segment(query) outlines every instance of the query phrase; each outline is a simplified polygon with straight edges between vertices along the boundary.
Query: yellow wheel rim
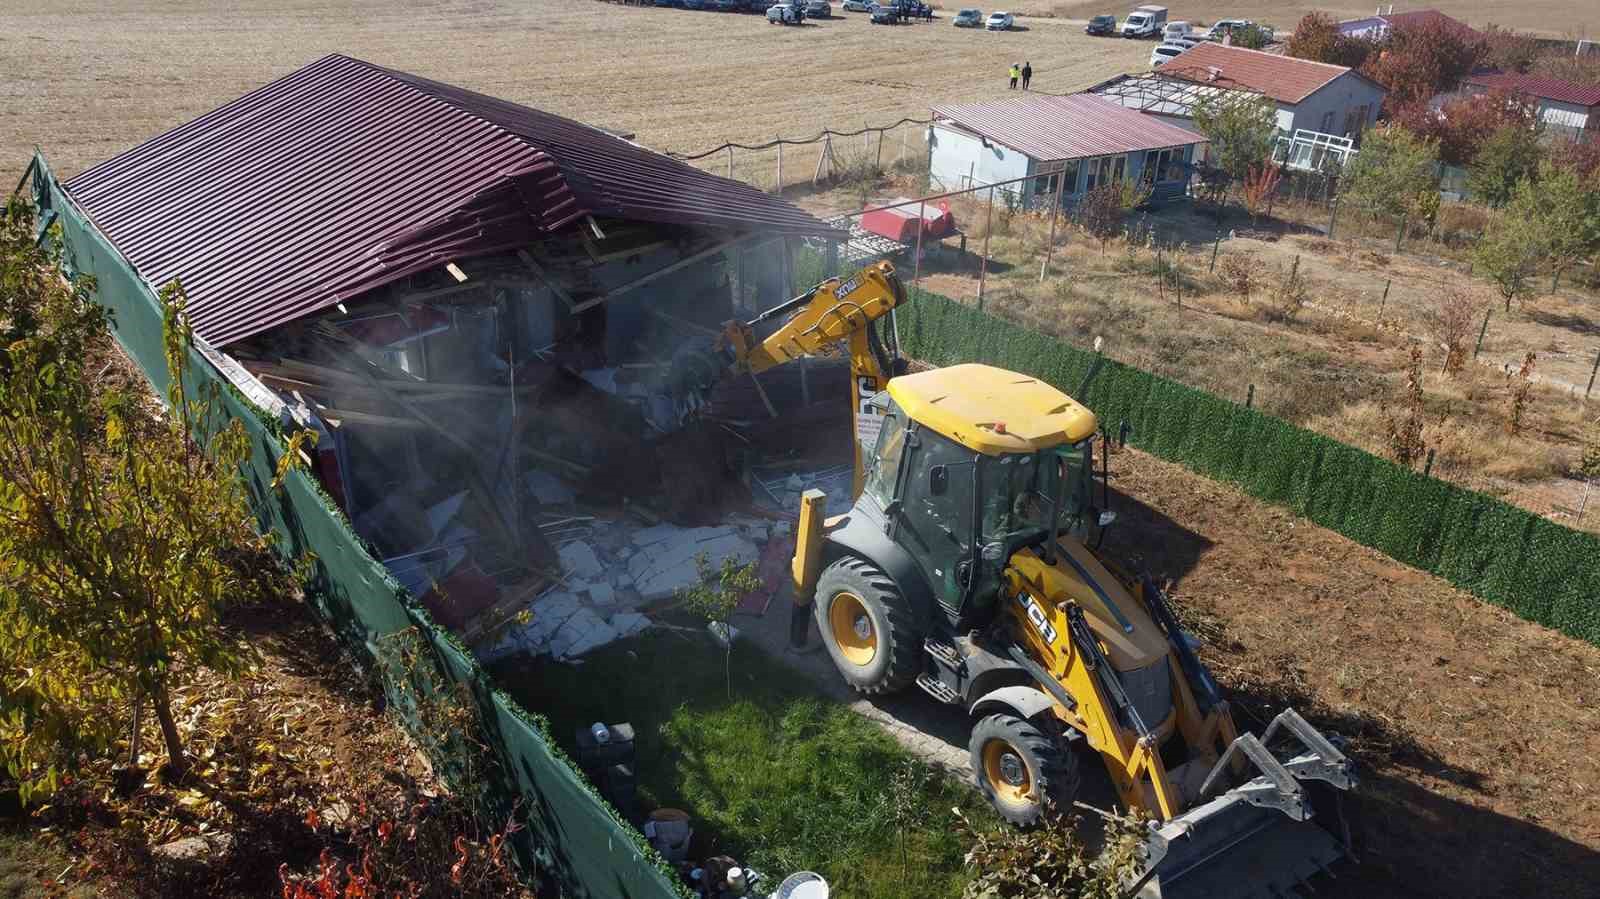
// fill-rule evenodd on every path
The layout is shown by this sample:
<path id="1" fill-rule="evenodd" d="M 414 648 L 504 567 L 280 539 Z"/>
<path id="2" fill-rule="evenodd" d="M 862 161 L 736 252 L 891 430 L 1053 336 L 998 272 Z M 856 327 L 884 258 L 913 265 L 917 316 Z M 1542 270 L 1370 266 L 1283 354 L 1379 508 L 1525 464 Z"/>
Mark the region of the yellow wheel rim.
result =
<path id="1" fill-rule="evenodd" d="M 835 596 L 829 607 L 830 630 L 842 656 L 852 665 L 865 666 L 874 659 L 877 649 L 877 636 L 871 619 L 862 600 L 852 592 L 841 592 Z"/>
<path id="2" fill-rule="evenodd" d="M 982 755 L 984 775 L 994 794 L 1003 803 L 1015 806 L 1030 802 L 1033 787 L 1027 766 L 1018 751 L 1004 740 L 994 739 L 985 744 Z"/>

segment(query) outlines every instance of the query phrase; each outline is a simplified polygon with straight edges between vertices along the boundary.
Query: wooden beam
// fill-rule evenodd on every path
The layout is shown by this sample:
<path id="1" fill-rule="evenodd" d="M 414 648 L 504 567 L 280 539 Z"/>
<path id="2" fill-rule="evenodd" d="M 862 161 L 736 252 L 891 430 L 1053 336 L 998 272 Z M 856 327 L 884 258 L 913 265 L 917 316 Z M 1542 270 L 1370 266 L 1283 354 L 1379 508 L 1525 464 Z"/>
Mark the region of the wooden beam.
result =
<path id="1" fill-rule="evenodd" d="M 584 301 L 573 307 L 573 312 L 581 312 L 657 280 L 722 251 L 746 238 L 742 236 L 720 242 L 708 248 L 611 290 L 604 294 Z"/>
<path id="2" fill-rule="evenodd" d="M 563 290 L 533 258 L 525 249 L 518 249 L 517 254 L 520 260 L 551 290 L 553 294 L 564 302 L 570 311 L 579 311 L 572 297 Z"/>

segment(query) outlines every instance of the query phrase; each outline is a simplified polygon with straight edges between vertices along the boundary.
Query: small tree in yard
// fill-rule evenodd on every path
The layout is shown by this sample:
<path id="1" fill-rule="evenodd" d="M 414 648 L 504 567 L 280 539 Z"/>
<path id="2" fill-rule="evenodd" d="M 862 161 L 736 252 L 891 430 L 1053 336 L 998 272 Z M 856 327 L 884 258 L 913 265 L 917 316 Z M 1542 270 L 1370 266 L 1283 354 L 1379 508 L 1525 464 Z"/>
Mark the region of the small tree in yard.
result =
<path id="1" fill-rule="evenodd" d="M 1481 37 L 1467 29 L 1461 29 L 1442 19 L 1394 27 L 1360 66 L 1362 72 L 1388 89 L 1390 101 L 1399 106 L 1424 101 L 1447 89 L 1470 71 L 1486 50 Z"/>
<path id="2" fill-rule="evenodd" d="M 740 566 L 731 556 L 723 558 L 718 569 L 712 569 L 708 558 L 702 553 L 695 557 L 697 576 L 695 585 L 678 592 L 687 610 L 705 619 L 715 628 L 720 624 L 725 660 L 725 674 L 728 697 L 732 698 L 731 673 L 732 630 L 728 620 L 743 598 L 762 586 L 754 562 Z"/>
<path id="3" fill-rule="evenodd" d="M 1082 226 L 1089 234 L 1100 240 L 1103 255 L 1107 242 L 1121 233 L 1122 223 L 1126 210 L 1123 203 L 1123 190 L 1119 183 L 1107 182 L 1098 185 L 1086 193 L 1079 207 L 1079 215 Z"/>
<path id="4" fill-rule="evenodd" d="M 1222 92 L 1215 96 L 1203 97 L 1194 108 L 1195 127 L 1209 140 L 1216 167 L 1224 172 L 1230 181 L 1241 181 L 1248 176 L 1250 168 L 1271 156 L 1277 132 L 1276 105 L 1267 97 L 1257 97 L 1247 100 L 1240 99 L 1229 92 Z"/>
<path id="5" fill-rule="evenodd" d="M 1553 271 L 1551 291 L 1555 291 L 1561 274 L 1570 267 L 1583 261 L 1600 249 L 1600 180 L 1581 177 L 1577 172 L 1545 162 L 1541 164 L 1538 180 L 1525 180 L 1519 183 L 1506 210 L 1506 217 L 1517 222 L 1522 229 L 1533 238 L 1536 252 L 1551 264 Z"/>
<path id="6" fill-rule="evenodd" d="M 1383 408 L 1385 435 L 1396 461 L 1402 465 L 1411 466 L 1424 455 L 1426 448 L 1423 437 L 1424 421 L 1424 399 L 1422 367 L 1422 350 L 1414 344 L 1410 349 L 1406 372 L 1406 384 L 1398 409 L 1386 403 Z"/>
<path id="7" fill-rule="evenodd" d="M 1348 162 L 1340 189 L 1343 196 L 1374 216 L 1397 218 L 1412 211 L 1423 193 L 1437 190 L 1435 167 L 1437 157 L 1435 144 L 1402 128 L 1390 125 L 1367 132 L 1359 153 Z"/>
<path id="8" fill-rule="evenodd" d="M 1536 354 L 1529 350 L 1516 373 L 1508 377 L 1508 394 L 1507 415 L 1505 430 L 1507 434 L 1515 435 L 1520 432 L 1527 407 L 1532 385 L 1532 376 L 1536 361 Z"/>
<path id="9" fill-rule="evenodd" d="M 1506 217 L 1480 240 L 1474 250 L 1473 261 L 1475 269 L 1485 275 L 1496 286 L 1505 302 L 1505 312 L 1510 313 L 1512 300 L 1524 298 L 1530 291 L 1535 262 L 1540 253 L 1540 243 L 1537 235 L 1532 231 L 1533 225 L 1528 220 Z"/>
<path id="10" fill-rule="evenodd" d="M 152 416 L 126 389 L 91 389 L 85 359 L 109 347 L 106 312 L 91 301 L 93 285 L 85 279 L 70 286 L 59 276 L 52 253 L 34 245 L 31 210 L 13 199 L 0 220 L 0 417 L 0 615 L 0 758 L 26 796 L 55 788 L 61 773 L 83 755 L 103 753 L 116 740 L 123 711 L 147 698 L 152 703 L 174 775 L 185 771 L 184 745 L 172 712 L 172 690 L 199 667 L 235 672 L 249 657 L 222 629 L 219 615 L 229 602 L 262 599 L 272 581 L 238 474 L 250 446 L 239 422 L 211 428 L 204 446 L 190 436 L 215 413 L 215 395 L 194 400 L 185 390 L 191 339 L 181 288 L 164 289 L 166 354 L 170 377 L 169 416 Z"/>
<path id="11" fill-rule="evenodd" d="M 1256 227 L 1259 215 L 1269 204 L 1281 181 L 1282 169 L 1267 158 L 1260 163 L 1249 167 L 1243 183 L 1242 193 L 1246 207 L 1251 216 L 1252 227 Z"/>
<path id="12" fill-rule="evenodd" d="M 1478 316 L 1479 307 L 1470 293 L 1459 289 L 1447 289 L 1436 307 L 1426 313 L 1425 321 L 1429 335 L 1446 349 L 1446 357 L 1443 369 L 1445 373 L 1453 376 L 1464 368 L 1467 356 L 1466 346 L 1470 339 Z"/>
<path id="13" fill-rule="evenodd" d="M 1263 265 L 1253 252 L 1249 251 L 1228 252 L 1222 256 L 1218 266 L 1218 275 L 1224 286 L 1238 298 L 1241 303 L 1248 304 L 1251 296 L 1260 285 L 1263 279 Z"/>
<path id="14" fill-rule="evenodd" d="M 1360 66 L 1376 46 L 1373 41 L 1341 34 L 1336 20 L 1324 13 L 1311 11 L 1302 18 L 1287 43 L 1287 55 L 1298 58 L 1355 68 Z"/>
<path id="15" fill-rule="evenodd" d="M 1537 177 L 1544 150 L 1540 142 L 1540 130 L 1513 124 L 1496 130 L 1480 146 L 1468 170 L 1466 186 L 1475 199 L 1493 208 L 1500 208 L 1510 201 L 1519 183 Z"/>
<path id="16" fill-rule="evenodd" d="M 1526 96 L 1497 89 L 1483 94 L 1470 95 L 1449 101 L 1436 111 L 1427 101 L 1413 103 L 1398 110 L 1392 118 L 1402 127 L 1437 144 L 1439 161 L 1452 166 L 1469 166 L 1474 162 L 1481 148 L 1491 136 L 1508 127 L 1538 128 L 1538 106 Z"/>

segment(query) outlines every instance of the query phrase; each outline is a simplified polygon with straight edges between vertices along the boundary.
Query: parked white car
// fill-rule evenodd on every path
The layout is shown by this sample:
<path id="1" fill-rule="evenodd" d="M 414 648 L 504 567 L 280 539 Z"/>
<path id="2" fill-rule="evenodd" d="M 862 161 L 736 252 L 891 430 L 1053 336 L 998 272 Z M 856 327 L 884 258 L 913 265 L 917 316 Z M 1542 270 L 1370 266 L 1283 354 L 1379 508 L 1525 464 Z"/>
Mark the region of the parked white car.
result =
<path id="1" fill-rule="evenodd" d="M 1221 19 L 1216 22 L 1203 37 L 1207 40 L 1220 42 L 1225 35 L 1235 29 L 1253 24 L 1249 19 Z"/>
<path id="2" fill-rule="evenodd" d="M 1186 21 L 1170 21 L 1164 27 L 1162 33 L 1162 38 L 1163 42 L 1169 42 L 1174 40 L 1189 39 L 1190 23 Z"/>
<path id="3" fill-rule="evenodd" d="M 769 23 L 786 25 L 793 24 L 801 24 L 804 14 L 802 10 L 784 3 L 780 3 L 767 8 L 767 19 Z"/>
<path id="4" fill-rule="evenodd" d="M 1173 44 L 1163 43 L 1152 50 L 1150 58 L 1150 64 L 1153 69 L 1161 66 L 1185 52 L 1189 47 Z"/>
<path id="5" fill-rule="evenodd" d="M 843 11 L 862 12 L 870 12 L 874 4 L 869 0 L 845 0 L 841 5 Z"/>
<path id="6" fill-rule="evenodd" d="M 1014 18 L 1012 14 L 1008 12 L 994 12 L 987 19 L 985 25 L 986 30 L 995 31 L 1003 31 L 1012 29 L 1014 26 Z"/>

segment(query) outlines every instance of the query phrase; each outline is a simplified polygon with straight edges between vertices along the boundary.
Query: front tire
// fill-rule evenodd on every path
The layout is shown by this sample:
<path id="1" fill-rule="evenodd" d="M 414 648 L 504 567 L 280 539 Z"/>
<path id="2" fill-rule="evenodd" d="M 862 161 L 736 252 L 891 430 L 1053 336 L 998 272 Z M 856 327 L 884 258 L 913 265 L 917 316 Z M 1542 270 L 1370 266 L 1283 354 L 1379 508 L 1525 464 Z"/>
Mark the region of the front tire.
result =
<path id="1" fill-rule="evenodd" d="M 1002 713 L 985 717 L 974 726 L 969 743 L 971 762 L 979 788 L 1001 817 L 1016 826 L 1033 826 L 1043 817 L 1047 798 L 1059 811 L 1070 805 L 1077 792 L 1079 781 L 1076 757 L 1069 748 L 1032 723 L 1014 715 Z"/>
<path id="2" fill-rule="evenodd" d="M 919 631 L 913 609 L 892 579 L 876 566 L 860 558 L 847 555 L 831 563 L 818 578 L 814 604 L 815 614 L 823 642 L 843 678 L 858 691 L 871 694 L 895 692 L 911 684 L 921 671 L 923 635 Z"/>

